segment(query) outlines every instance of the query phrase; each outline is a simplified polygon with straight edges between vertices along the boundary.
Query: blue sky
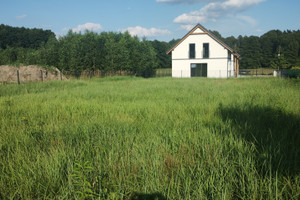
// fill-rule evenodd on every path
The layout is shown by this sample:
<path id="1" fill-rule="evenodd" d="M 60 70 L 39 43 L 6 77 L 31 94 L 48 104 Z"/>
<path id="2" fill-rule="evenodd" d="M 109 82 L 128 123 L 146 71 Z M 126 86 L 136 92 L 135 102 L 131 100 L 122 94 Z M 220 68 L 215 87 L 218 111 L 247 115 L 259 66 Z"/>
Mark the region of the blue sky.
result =
<path id="1" fill-rule="evenodd" d="M 50 29 L 58 36 L 66 34 L 71 29 L 76 32 L 83 31 L 87 29 L 97 32 L 105 31 L 122 32 L 127 30 L 133 35 L 144 36 L 151 41 L 155 39 L 166 41 L 183 37 L 192 27 L 199 23 L 210 30 L 218 30 L 223 37 L 243 35 L 255 35 L 259 36 L 272 29 L 287 30 L 296 30 L 300 29 L 300 0 L 0 0 L 0 24 L 20 27 Z"/>

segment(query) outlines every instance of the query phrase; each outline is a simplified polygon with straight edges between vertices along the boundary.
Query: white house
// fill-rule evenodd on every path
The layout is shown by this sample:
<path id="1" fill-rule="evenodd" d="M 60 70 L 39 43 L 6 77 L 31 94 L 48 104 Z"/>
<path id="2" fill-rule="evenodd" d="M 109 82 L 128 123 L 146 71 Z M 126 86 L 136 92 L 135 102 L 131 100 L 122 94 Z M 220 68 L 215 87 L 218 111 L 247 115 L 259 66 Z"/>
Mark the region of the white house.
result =
<path id="1" fill-rule="evenodd" d="M 204 77 L 221 78 L 225 78 L 234 76 L 238 76 L 239 66 L 239 61 L 240 55 L 227 45 L 202 26 L 198 24 L 189 32 L 173 47 L 166 54 L 172 53 L 172 77 Z"/>

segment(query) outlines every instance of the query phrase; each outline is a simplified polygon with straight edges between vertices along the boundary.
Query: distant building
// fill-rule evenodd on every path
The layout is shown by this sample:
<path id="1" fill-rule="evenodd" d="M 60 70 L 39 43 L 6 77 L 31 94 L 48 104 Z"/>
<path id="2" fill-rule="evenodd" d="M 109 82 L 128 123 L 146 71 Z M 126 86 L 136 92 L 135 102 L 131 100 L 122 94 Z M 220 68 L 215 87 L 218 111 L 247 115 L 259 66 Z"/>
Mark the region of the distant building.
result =
<path id="1" fill-rule="evenodd" d="M 221 78 L 225 78 L 229 77 L 238 76 L 239 68 L 239 61 L 240 55 L 227 45 L 202 26 L 198 24 L 189 32 L 175 45 L 167 52 L 167 54 L 172 53 L 172 77 L 202 77 Z"/>

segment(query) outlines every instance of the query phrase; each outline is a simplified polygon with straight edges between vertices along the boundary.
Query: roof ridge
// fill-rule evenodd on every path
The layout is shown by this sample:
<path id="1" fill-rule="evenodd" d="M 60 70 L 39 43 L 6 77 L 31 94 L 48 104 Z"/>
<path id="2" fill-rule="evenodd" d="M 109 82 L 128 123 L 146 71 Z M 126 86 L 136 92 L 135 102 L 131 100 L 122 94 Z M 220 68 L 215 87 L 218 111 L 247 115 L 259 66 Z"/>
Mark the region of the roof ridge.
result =
<path id="1" fill-rule="evenodd" d="M 199 23 L 191 29 L 184 37 L 171 48 L 165 53 L 168 54 L 172 51 L 181 43 L 198 28 L 199 28 L 206 33 L 222 46 L 230 51 L 238 57 L 240 57 L 241 56 L 230 47 L 220 39 L 212 33 Z"/>

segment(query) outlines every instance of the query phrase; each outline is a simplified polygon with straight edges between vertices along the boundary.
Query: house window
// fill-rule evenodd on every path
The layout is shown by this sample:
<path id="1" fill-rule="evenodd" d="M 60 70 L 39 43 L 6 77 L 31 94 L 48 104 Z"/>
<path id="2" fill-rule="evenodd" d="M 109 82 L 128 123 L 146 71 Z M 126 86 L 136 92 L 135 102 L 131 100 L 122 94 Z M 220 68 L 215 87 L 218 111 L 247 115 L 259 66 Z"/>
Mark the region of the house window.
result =
<path id="1" fill-rule="evenodd" d="M 209 58 L 209 43 L 203 43 L 203 58 Z"/>
<path id="2" fill-rule="evenodd" d="M 195 44 L 189 44 L 189 58 L 191 59 L 195 59 L 195 53 L 196 55 L 195 48 Z"/>

